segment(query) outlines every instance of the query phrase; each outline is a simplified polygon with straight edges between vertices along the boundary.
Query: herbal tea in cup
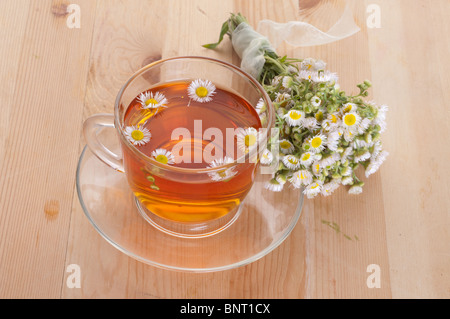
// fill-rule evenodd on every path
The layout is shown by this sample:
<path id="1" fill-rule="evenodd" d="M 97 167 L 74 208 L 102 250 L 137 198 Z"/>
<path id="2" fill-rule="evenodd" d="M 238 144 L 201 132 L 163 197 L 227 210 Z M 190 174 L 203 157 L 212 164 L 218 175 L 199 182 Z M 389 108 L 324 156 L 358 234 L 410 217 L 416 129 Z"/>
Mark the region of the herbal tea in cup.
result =
<path id="1" fill-rule="evenodd" d="M 178 57 L 159 61 L 151 64 L 138 71 L 124 86 L 117 97 L 114 115 L 97 115 L 86 120 L 84 129 L 89 148 L 103 161 L 115 169 L 124 172 L 131 190 L 136 198 L 138 208 L 150 222 L 163 230 L 183 235 L 214 232 L 230 222 L 252 186 L 259 156 L 264 149 L 274 117 L 270 99 L 256 80 L 233 65 L 213 59 L 200 57 Z M 97 139 L 97 129 L 103 126 L 116 127 L 121 145 L 122 157 L 110 151 Z"/>

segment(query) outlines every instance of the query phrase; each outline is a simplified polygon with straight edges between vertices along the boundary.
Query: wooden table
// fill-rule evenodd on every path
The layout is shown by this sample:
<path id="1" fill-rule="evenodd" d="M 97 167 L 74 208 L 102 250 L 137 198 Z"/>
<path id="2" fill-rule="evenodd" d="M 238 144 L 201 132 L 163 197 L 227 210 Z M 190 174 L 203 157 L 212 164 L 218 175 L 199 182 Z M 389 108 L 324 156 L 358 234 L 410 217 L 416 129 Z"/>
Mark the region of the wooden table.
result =
<path id="1" fill-rule="evenodd" d="M 345 2 L 336 0 L 265 1 L 149 0 L 75 0 L 71 1 L 31 0 L 1 0 L 0 5 L 0 210 L 0 298 L 450 298 L 450 238 L 449 147 L 450 53 L 450 2 L 446 0 L 368 0 L 352 2 L 353 15 L 361 31 L 347 39 L 321 46 L 296 49 L 284 44 L 277 51 L 293 57 L 315 57 L 328 61 L 328 68 L 339 74 L 341 87 L 349 92 L 357 89 L 355 85 L 366 78 L 372 80 L 371 99 L 389 105 L 388 129 L 383 135 L 384 148 L 391 153 L 381 170 L 368 179 L 363 195 L 351 196 L 342 188 L 331 197 L 306 200 L 301 218 L 287 240 L 267 256 L 249 265 L 229 271 L 203 274 L 182 273 L 164 270 L 135 261 L 108 244 L 94 229 L 83 214 L 75 189 L 75 170 L 84 142 L 81 123 L 90 115 L 101 112 L 112 113 L 114 100 L 120 87 L 140 67 L 160 58 L 181 55 L 202 55 L 240 64 L 227 38 L 217 51 L 206 50 L 200 46 L 216 40 L 221 26 L 231 12 L 241 12 L 254 25 L 263 18 L 282 22 L 301 19 L 325 30 L 332 26 L 344 11 Z M 73 264 L 79 265 L 81 272 L 81 288 L 68 288 L 67 281 Z M 380 28 L 370 28 L 367 23 L 372 11 L 366 11 L 370 4 L 376 4 L 380 10 Z M 81 27 L 68 23 L 68 5 L 79 4 Z M 380 287 L 371 286 L 373 276 L 379 276 Z"/>

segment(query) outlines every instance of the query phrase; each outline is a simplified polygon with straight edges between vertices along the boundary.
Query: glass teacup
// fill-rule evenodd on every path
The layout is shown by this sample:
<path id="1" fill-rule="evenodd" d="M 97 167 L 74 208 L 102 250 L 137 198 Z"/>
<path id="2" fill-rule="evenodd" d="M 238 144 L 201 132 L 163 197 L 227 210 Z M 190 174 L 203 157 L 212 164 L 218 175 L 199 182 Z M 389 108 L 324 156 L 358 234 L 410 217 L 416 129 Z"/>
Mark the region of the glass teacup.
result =
<path id="1" fill-rule="evenodd" d="M 135 197 L 138 210 L 153 226 L 173 235 L 187 237 L 199 237 L 212 235 L 224 229 L 238 217 L 241 205 L 252 186 L 259 159 L 269 138 L 274 121 L 274 114 L 271 100 L 260 84 L 252 77 L 240 69 L 228 63 L 211 58 L 190 56 L 171 58 L 155 62 L 137 71 L 122 88 L 117 96 L 114 115 L 102 114 L 95 115 L 85 120 L 84 131 L 88 146 L 98 158 L 113 168 L 126 174 L 129 186 Z M 116 154 L 103 145 L 97 136 L 101 127 L 115 127 L 118 133 L 122 154 Z"/>

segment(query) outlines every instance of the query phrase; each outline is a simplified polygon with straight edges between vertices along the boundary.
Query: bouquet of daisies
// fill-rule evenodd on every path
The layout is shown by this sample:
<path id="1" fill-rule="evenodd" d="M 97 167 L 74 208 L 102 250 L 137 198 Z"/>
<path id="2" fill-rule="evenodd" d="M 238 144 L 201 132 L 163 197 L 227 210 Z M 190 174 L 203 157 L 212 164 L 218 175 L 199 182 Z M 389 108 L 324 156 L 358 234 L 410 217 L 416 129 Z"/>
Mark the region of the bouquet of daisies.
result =
<path id="1" fill-rule="evenodd" d="M 212 50 L 222 41 L 225 34 L 229 35 L 235 50 L 241 58 L 241 68 L 257 78 L 271 98 L 276 112 L 276 127 L 279 131 L 278 142 L 279 155 L 270 153 L 270 142 L 261 159 L 261 164 L 270 165 L 275 157 L 281 159 L 272 179 L 267 183 L 266 188 L 273 191 L 281 191 L 286 184 L 303 189 L 308 198 L 312 198 L 319 194 L 326 196 L 330 195 L 341 185 L 347 185 L 350 194 L 360 194 L 364 183 L 356 175 L 358 167 L 364 167 L 366 178 L 376 172 L 389 154 L 383 150 L 380 135 L 386 128 L 386 118 L 387 106 L 364 101 L 368 94 L 368 89 L 371 85 L 369 80 L 357 85 L 360 93 L 351 97 L 339 88 L 337 75 L 325 69 L 325 62 L 311 58 L 297 59 L 279 56 L 265 37 L 255 31 L 243 16 L 233 14 L 223 25 L 218 43 L 204 45 Z M 264 109 L 261 104 L 257 109 Z"/>

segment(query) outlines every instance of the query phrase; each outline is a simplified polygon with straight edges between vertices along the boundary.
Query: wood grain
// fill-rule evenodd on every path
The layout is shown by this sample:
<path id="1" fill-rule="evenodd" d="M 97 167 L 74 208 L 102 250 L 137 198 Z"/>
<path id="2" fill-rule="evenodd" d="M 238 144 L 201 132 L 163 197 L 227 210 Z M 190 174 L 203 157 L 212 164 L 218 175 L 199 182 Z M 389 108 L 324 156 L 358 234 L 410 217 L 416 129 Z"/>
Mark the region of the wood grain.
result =
<path id="1" fill-rule="evenodd" d="M 216 41 L 222 24 L 231 12 L 241 12 L 255 27 L 260 19 L 271 19 L 280 22 L 300 19 L 326 31 L 338 20 L 345 7 L 346 0 L 250 0 L 218 1 L 196 0 L 163 1 L 76 0 L 81 9 L 81 29 L 69 29 L 66 24 L 68 1 L 34 0 L 1 0 L 0 5 L 0 97 L 2 101 L 0 122 L 0 298 L 367 298 L 450 298 L 449 169 L 450 148 L 444 139 L 450 134 L 449 111 L 450 63 L 447 58 L 450 48 L 448 15 L 450 4 L 447 0 L 350 1 L 355 21 L 361 30 L 352 37 L 326 45 L 304 48 L 294 48 L 284 44 L 277 49 L 279 53 L 297 57 L 313 57 L 326 60 L 329 69 L 339 74 L 341 87 L 349 93 L 357 91 L 356 84 L 366 79 L 372 80 L 371 99 L 389 105 L 388 128 L 383 135 L 383 145 L 391 153 L 381 170 L 366 180 L 365 192 L 355 198 L 341 189 L 331 197 L 306 200 L 300 220 L 291 234 L 278 248 L 265 257 L 247 266 L 222 272 L 199 274 L 173 272 L 146 265 L 126 256 L 106 242 L 95 230 L 84 215 L 75 190 L 75 171 L 78 159 L 85 142 L 81 132 L 83 120 L 95 113 L 112 113 L 116 94 L 128 78 L 142 66 L 159 59 L 179 55 L 204 55 L 239 64 L 228 39 L 215 51 L 207 50 L 200 45 Z M 81 271 L 81 288 L 70 288 L 65 284 L 69 274 L 66 270 L 70 264 L 79 264 Z M 377 4 L 381 11 L 381 28 L 367 28 L 368 4 Z M 367 288 L 370 264 L 379 265 L 381 272 L 381 288 Z"/>

